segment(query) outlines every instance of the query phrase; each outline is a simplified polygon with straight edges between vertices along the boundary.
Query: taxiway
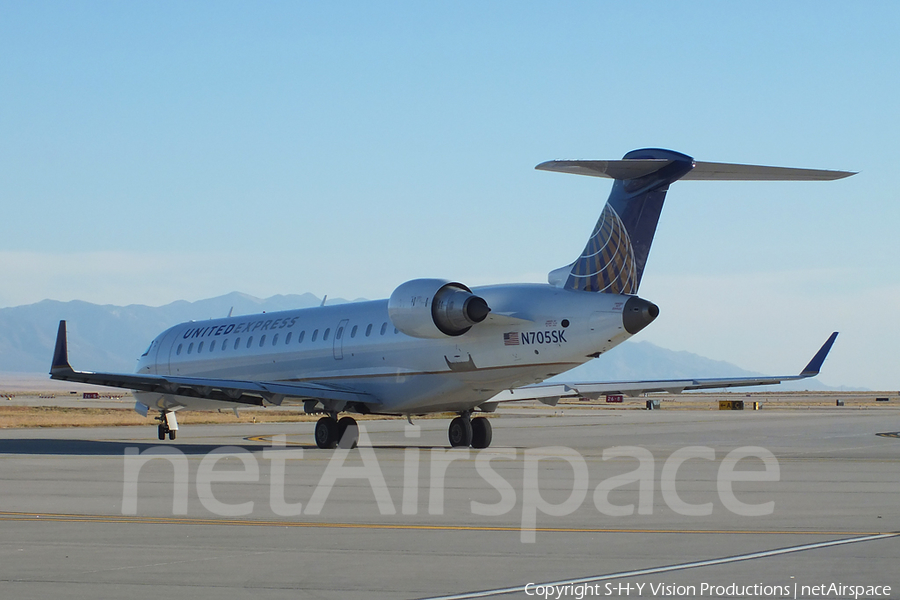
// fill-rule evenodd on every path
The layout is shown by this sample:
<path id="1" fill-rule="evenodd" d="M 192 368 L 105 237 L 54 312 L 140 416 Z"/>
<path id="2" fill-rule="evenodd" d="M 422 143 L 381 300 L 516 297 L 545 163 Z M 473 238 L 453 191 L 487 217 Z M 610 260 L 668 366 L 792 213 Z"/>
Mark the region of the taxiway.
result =
<path id="1" fill-rule="evenodd" d="M 315 449 L 312 423 L 194 426 L 181 429 L 177 442 L 157 442 L 151 428 L 4 430 L 0 442 L 0 596 L 10 598 L 258 598 L 528 598 L 522 588 L 529 583 L 592 581 L 604 592 L 626 583 L 785 585 L 836 582 L 892 586 L 899 597 L 900 526 L 900 439 L 886 435 L 900 431 L 900 410 L 721 411 L 604 411 L 557 415 L 549 410 L 495 417 L 493 447 L 482 451 L 448 450 L 444 420 L 422 420 L 413 428 L 400 421 L 366 421 L 367 451 L 351 450 L 342 466 L 333 464 L 334 452 Z M 598 510 L 594 497 L 597 485 L 635 469 L 636 458 L 603 459 L 603 450 L 623 446 L 644 448 L 653 458 L 652 513 L 613 517 Z M 717 481 L 723 458 L 733 449 L 749 446 L 765 449 L 777 459 L 778 480 L 734 483 L 735 496 L 751 505 L 774 502 L 771 515 L 737 515 L 723 503 Z M 541 502 L 563 506 L 577 484 L 573 465 L 555 456 L 569 451 L 585 463 L 587 478 L 584 499 L 567 514 L 556 517 L 537 509 L 533 544 L 522 531 L 525 505 L 536 492 L 526 464 L 531 461 Z M 140 467 L 133 510 L 128 508 L 127 453 L 138 454 L 164 447 L 187 467 L 185 514 L 176 514 L 175 469 L 167 459 L 153 459 Z M 681 463 L 674 481 L 678 499 L 695 506 L 711 504 L 711 515 L 681 515 L 664 498 L 660 474 L 674 453 L 689 447 L 712 448 L 714 459 L 692 458 Z M 215 482 L 206 490 L 199 484 L 202 461 L 227 445 L 231 454 L 214 465 L 218 475 L 231 470 L 249 481 Z M 302 450 L 302 458 L 285 459 L 285 484 L 281 498 L 300 513 L 288 515 L 273 499 L 274 453 Z M 615 506 L 639 505 L 638 483 L 615 487 L 607 498 Z M 329 469 L 343 468 L 317 514 L 308 510 Z M 380 489 L 368 478 L 341 478 L 373 467 L 372 456 L 386 485 Z M 746 458 L 741 469 L 762 470 L 762 462 Z M 271 441 L 284 434 L 285 448 L 273 449 Z M 243 506 L 233 516 L 215 508 Z"/>

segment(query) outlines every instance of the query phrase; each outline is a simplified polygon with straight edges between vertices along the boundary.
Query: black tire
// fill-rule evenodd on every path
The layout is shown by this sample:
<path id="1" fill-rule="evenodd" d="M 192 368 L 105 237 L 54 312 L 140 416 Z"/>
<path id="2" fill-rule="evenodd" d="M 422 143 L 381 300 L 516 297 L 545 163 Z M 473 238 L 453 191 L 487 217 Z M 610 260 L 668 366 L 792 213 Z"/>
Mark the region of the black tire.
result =
<path id="1" fill-rule="evenodd" d="M 169 440 L 175 440 L 176 438 L 176 431 L 174 430 L 169 430 L 168 434 Z"/>
<path id="2" fill-rule="evenodd" d="M 463 417 L 457 417 L 451 421 L 448 431 L 449 440 L 452 447 L 467 447 L 471 445 L 473 432 L 471 422 L 467 419 Z"/>
<path id="3" fill-rule="evenodd" d="M 158 427 L 158 439 L 163 442 L 166 438 L 166 432 L 167 434 L 166 427 L 162 424 L 161 423 Z"/>
<path id="4" fill-rule="evenodd" d="M 338 446 L 342 448 L 357 448 L 359 437 L 359 432 L 357 422 L 352 417 L 346 416 L 338 420 L 337 424 L 338 432 Z M 345 435 L 351 436 L 346 440 L 344 439 Z"/>
<path id="5" fill-rule="evenodd" d="M 490 446 L 492 439 L 492 427 L 490 421 L 483 417 L 477 417 L 471 421 L 472 435 L 472 447 L 477 449 L 486 448 Z"/>
<path id="6" fill-rule="evenodd" d="M 334 449 L 337 445 L 339 439 L 338 432 L 338 423 L 331 417 L 323 417 L 318 420 L 315 429 L 315 438 L 317 446 L 322 449 Z"/>

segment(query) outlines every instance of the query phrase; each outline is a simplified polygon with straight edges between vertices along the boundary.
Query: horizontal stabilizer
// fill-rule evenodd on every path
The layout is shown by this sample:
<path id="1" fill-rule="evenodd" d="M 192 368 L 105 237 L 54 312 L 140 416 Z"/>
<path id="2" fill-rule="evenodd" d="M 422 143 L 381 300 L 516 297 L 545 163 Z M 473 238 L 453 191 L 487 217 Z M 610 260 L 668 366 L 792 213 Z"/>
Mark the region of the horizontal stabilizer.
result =
<path id="1" fill-rule="evenodd" d="M 855 174 L 855 172 L 843 171 L 796 168 L 723 163 L 701 162 L 694 162 L 694 168 L 684 176 L 681 180 L 756 181 L 829 181 L 845 178 Z"/>
<path id="2" fill-rule="evenodd" d="M 841 179 L 855 174 L 854 172 L 829 170 L 794 168 L 694 161 L 692 169 L 679 179 L 684 180 L 743 181 L 825 181 Z M 675 162 L 667 159 L 622 159 L 618 160 L 562 160 L 548 161 L 535 166 L 537 170 L 551 171 L 624 180 L 640 178 L 653 173 Z"/>
<path id="3" fill-rule="evenodd" d="M 535 170 L 541 170 L 608 178 L 623 180 L 634 179 L 648 175 L 672 163 L 672 160 L 662 159 L 623 159 L 621 160 L 559 160 L 547 161 L 536 166 Z"/>

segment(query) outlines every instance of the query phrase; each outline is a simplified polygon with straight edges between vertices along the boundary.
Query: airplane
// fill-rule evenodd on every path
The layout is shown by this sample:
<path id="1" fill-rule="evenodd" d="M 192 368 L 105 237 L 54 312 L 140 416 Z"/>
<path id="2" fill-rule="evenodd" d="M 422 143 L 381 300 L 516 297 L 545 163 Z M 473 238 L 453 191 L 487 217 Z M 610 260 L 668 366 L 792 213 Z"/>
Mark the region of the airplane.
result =
<path id="1" fill-rule="evenodd" d="M 143 353 L 133 374 L 74 371 L 68 360 L 66 322 L 60 321 L 50 374 L 53 379 L 132 389 L 136 411 L 146 417 L 151 409 L 158 412 L 158 439 L 176 439 L 177 411 L 229 409 L 302 404 L 307 414 L 322 414 L 314 429 L 318 448 L 355 447 L 359 428 L 351 414 L 414 416 L 444 412 L 458 413 L 447 428 L 451 447 L 487 448 L 493 440 L 491 422 L 481 414 L 494 412 L 500 403 L 534 398 L 553 406 L 562 397 L 667 392 L 773 384 L 816 376 L 837 336 L 835 331 L 799 374 L 786 376 L 612 382 L 548 383 L 544 381 L 604 354 L 654 322 L 660 308 L 637 295 L 669 185 L 678 180 L 819 181 L 842 179 L 854 172 L 703 162 L 676 151 L 650 148 L 630 151 L 620 160 L 553 160 L 536 165 L 535 169 L 614 179 L 608 200 L 582 253 L 570 264 L 549 272 L 547 284 L 501 284 L 471 288 L 459 282 L 440 279 L 416 279 L 400 284 L 387 299 L 183 323 L 161 332 Z"/>

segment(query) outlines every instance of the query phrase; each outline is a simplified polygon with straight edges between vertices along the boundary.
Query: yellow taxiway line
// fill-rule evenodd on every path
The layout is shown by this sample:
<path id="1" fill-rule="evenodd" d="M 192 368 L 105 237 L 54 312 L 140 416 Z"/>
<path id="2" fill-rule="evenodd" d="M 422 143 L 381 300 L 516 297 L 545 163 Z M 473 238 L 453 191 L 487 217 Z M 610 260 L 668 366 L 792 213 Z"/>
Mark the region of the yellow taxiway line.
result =
<path id="1" fill-rule="evenodd" d="M 119 515 L 87 515 L 55 513 L 14 512 L 0 511 L 0 520 L 15 521 L 144 524 L 160 524 L 234 526 L 279 527 L 342 529 L 453 531 L 520 532 L 520 527 L 512 526 L 444 525 L 388 523 L 344 523 L 297 521 L 232 519 L 221 518 L 211 519 L 183 517 L 162 517 Z M 892 534 L 898 532 L 799 530 L 736 530 L 601 528 L 579 528 L 541 527 L 534 530 L 538 532 L 559 533 L 619 533 L 642 534 L 711 534 L 766 535 L 844 535 L 848 536 Z"/>

